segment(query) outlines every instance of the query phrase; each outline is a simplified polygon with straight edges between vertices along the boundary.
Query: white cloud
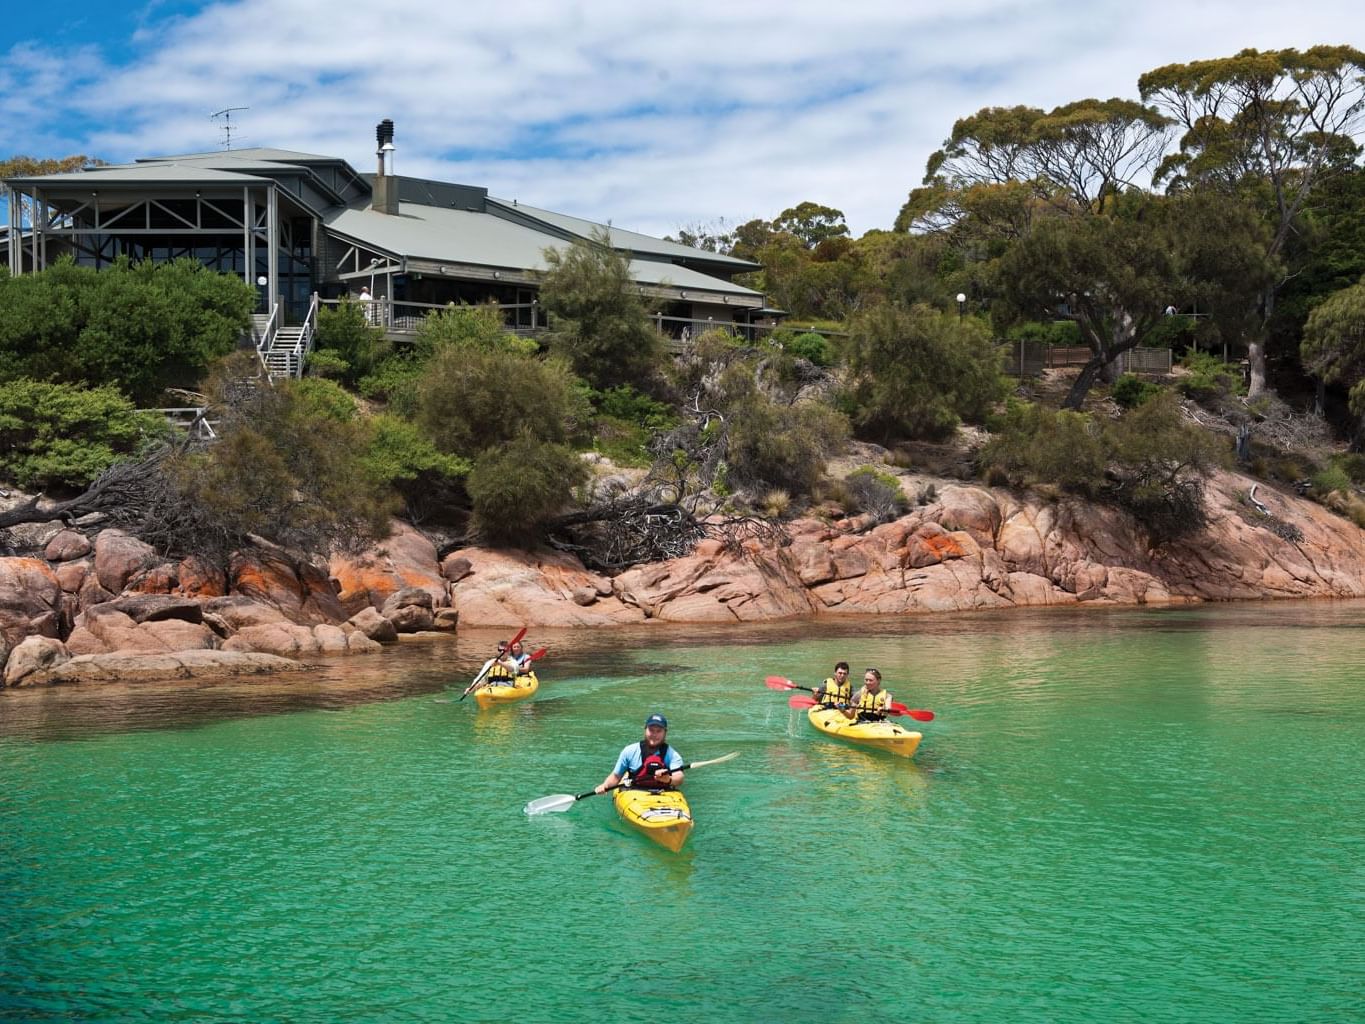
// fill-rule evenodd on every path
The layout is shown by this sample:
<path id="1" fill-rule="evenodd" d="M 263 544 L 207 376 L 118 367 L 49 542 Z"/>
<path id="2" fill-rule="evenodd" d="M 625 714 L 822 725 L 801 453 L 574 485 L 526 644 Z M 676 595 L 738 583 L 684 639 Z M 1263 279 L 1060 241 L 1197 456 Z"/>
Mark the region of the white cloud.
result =
<path id="1" fill-rule="evenodd" d="M 350 4 L 309 0 L 236 0 L 159 23 L 156 5 L 148 9 L 131 39 L 110 40 L 105 53 L 51 49 L 40 39 L 13 44 L 0 67 L 0 153 L 91 153 L 110 158 L 216 149 L 220 137 L 208 113 L 244 104 L 237 143 L 340 154 L 364 171 L 373 164 L 373 124 L 387 115 L 398 123 L 398 170 L 486 185 L 494 194 L 658 234 L 700 221 L 770 216 L 805 198 L 842 208 L 855 232 L 888 225 L 954 121 L 984 106 L 1020 103 L 1045 107 L 1087 96 L 1135 96 L 1138 74 L 1166 63 L 1232 54 L 1245 46 L 1269 48 L 1343 42 L 1342 27 L 1355 23 L 1356 5 L 1328 0 L 1303 6 L 1289 19 L 1282 5 L 1262 0 L 1205 4 L 967 0 L 950 8 L 887 0 L 627 3 L 496 2 L 481 0 L 415 9 L 405 0 Z M 135 60 L 115 67 L 110 53 L 130 48 Z"/>

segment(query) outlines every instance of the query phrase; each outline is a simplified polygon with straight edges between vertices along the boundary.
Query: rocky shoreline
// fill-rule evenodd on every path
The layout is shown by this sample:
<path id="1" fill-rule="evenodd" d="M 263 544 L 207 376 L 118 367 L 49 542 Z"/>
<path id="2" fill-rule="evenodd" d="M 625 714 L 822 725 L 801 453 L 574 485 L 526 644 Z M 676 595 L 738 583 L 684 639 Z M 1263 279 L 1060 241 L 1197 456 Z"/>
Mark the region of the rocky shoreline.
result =
<path id="1" fill-rule="evenodd" d="M 656 621 L 678 623 L 759 622 L 802 617 L 904 614 L 1090 603 L 1132 605 L 1251 599 L 1365 597 L 1365 532 L 1318 504 L 1233 473 L 1221 473 L 1207 487 L 1208 528 L 1193 538 L 1154 550 L 1128 515 L 1111 507 L 939 480 L 933 501 L 878 526 L 861 517 L 807 518 L 788 523 L 785 548 L 747 542 L 740 551 L 706 540 L 688 557 L 636 567 L 609 579 L 563 553 L 463 549 L 438 560 L 436 543 L 405 523 L 395 523 L 393 535 L 366 553 L 316 566 L 266 544 L 235 556 L 226 570 L 210 569 L 192 559 L 172 563 L 120 530 L 102 530 L 94 539 L 52 523 L 41 558 L 0 558 L 0 680 L 4 687 L 269 673 L 303 669 L 320 658 L 376 653 L 403 634 L 468 626 L 594 627 Z"/>

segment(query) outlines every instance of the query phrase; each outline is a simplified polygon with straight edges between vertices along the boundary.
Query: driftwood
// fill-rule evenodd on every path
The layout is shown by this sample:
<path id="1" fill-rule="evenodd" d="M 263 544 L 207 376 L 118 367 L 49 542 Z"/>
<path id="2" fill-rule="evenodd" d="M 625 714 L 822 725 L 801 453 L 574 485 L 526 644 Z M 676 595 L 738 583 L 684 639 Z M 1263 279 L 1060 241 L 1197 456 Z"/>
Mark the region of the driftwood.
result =
<path id="1" fill-rule="evenodd" d="M 703 539 L 719 539 L 730 553 L 742 554 L 745 541 L 757 540 L 765 547 L 786 546 L 790 541 L 778 522 L 754 516 L 710 517 L 700 518 L 682 505 L 636 495 L 557 518 L 549 526 L 547 540 L 551 547 L 576 555 L 588 568 L 605 572 L 619 572 L 641 563 L 663 561 L 689 555 Z"/>

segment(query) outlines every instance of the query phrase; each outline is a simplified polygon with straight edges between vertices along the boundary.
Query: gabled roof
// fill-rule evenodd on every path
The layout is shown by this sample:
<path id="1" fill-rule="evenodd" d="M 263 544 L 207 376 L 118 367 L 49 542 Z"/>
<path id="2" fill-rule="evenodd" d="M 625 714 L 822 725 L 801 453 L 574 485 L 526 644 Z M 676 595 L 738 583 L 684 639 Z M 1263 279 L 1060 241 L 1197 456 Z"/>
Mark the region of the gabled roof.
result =
<path id="1" fill-rule="evenodd" d="M 25 185 L 48 186 L 73 185 L 95 187 L 127 185 L 132 186 L 155 184 L 263 184 L 266 179 L 248 174 L 206 167 L 166 163 L 162 164 L 132 165 L 104 167 L 83 171 L 7 179 L 12 183 Z"/>
<path id="2" fill-rule="evenodd" d="M 315 163 L 345 163 L 341 158 L 273 148 L 249 148 L 234 150 L 224 150 L 187 154 L 139 158 L 134 162 L 138 164 L 162 162 L 209 161 L 236 159 L 274 163 L 310 164 Z"/>
<path id="3" fill-rule="evenodd" d="M 540 271 L 548 270 L 544 257 L 545 248 L 567 249 L 572 243 L 559 236 L 536 230 L 530 226 L 479 212 L 401 202 L 398 215 L 388 215 L 362 205 L 330 212 L 323 218 L 328 230 L 395 256 L 501 269 Z M 761 299 L 763 294 L 680 265 L 650 259 L 630 259 L 630 277 L 639 284 L 665 286 L 732 295 L 749 299 Z"/>
<path id="4" fill-rule="evenodd" d="M 583 239 L 589 239 L 605 230 L 613 248 L 639 254 L 646 254 L 708 262 L 729 267 L 733 273 L 761 269 L 759 264 L 729 256 L 698 249 L 678 243 L 560 213 L 489 197 L 489 204 L 497 204 L 505 211 L 539 220 Z"/>

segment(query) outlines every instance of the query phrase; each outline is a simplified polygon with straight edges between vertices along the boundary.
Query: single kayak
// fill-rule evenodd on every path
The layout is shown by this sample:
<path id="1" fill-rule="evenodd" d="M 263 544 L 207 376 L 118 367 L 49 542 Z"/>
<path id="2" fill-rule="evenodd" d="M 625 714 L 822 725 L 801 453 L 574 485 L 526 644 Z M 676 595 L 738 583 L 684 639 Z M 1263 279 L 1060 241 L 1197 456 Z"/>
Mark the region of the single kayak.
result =
<path id="1" fill-rule="evenodd" d="M 493 706 L 525 700 L 537 692 L 539 684 L 536 674 L 532 672 L 517 677 L 511 684 L 490 684 L 482 687 L 473 693 L 480 708 L 488 708 Z"/>
<path id="2" fill-rule="evenodd" d="M 860 722 L 847 718 L 841 710 L 816 706 L 808 710 L 808 719 L 815 728 L 824 734 L 861 745 L 877 748 L 904 757 L 912 757 L 921 741 L 922 733 L 911 731 L 890 720 Z"/>
<path id="3" fill-rule="evenodd" d="M 652 840 L 675 852 L 679 851 L 687 840 L 694 823 L 685 797 L 678 790 L 667 790 L 658 792 L 641 789 L 622 788 L 614 791 L 613 800 L 618 814 L 623 821 L 642 832 Z"/>

